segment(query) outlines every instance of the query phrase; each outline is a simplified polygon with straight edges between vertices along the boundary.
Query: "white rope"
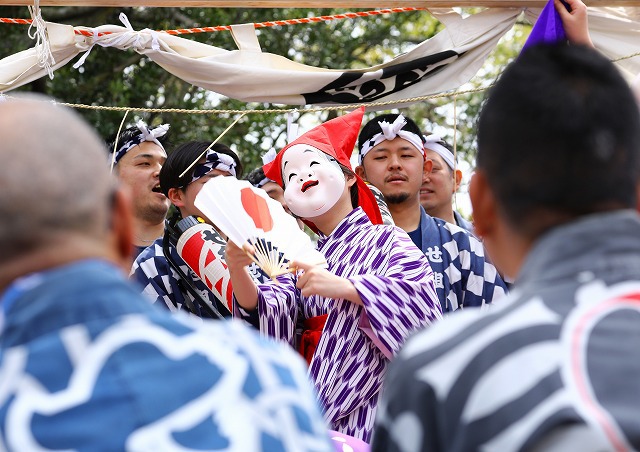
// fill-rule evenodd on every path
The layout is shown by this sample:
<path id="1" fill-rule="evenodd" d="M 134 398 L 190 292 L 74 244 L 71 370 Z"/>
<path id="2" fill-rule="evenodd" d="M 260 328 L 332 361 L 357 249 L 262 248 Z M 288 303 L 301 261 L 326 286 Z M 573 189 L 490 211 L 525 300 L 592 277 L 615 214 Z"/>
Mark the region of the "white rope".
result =
<path id="1" fill-rule="evenodd" d="M 294 114 L 298 111 L 294 110 L 287 113 L 287 143 L 290 143 L 296 139 L 299 135 L 299 125 L 294 118 Z"/>
<path id="2" fill-rule="evenodd" d="M 207 152 L 226 134 L 240 119 L 246 115 L 246 113 L 242 113 L 239 117 L 234 120 L 211 144 L 178 176 L 181 178 L 193 167 L 194 167 L 201 158 L 206 155 Z"/>
<path id="3" fill-rule="evenodd" d="M 139 51 L 146 49 L 146 40 L 145 38 L 147 34 L 151 36 L 151 48 L 157 52 L 160 48 L 160 38 L 157 31 L 146 28 L 140 31 L 135 31 L 126 15 L 120 12 L 119 18 L 126 29 L 126 32 L 106 33 L 100 36 L 96 28 L 92 30 L 93 34 L 92 37 L 87 37 L 86 40 L 89 47 L 78 61 L 72 66 L 76 69 L 83 65 L 95 45 L 103 47 L 130 48 Z"/>
<path id="4" fill-rule="evenodd" d="M 129 110 L 127 110 L 124 115 L 121 122 L 116 135 L 116 138 L 114 142 L 114 146 L 110 164 L 110 172 L 113 173 L 113 169 L 115 164 L 115 158 L 117 151 L 118 139 L 119 141 L 121 131 L 124 124 L 127 116 L 129 112 Z"/>
<path id="5" fill-rule="evenodd" d="M 32 39 L 36 39 L 36 43 L 35 47 L 36 51 L 38 65 L 44 69 L 45 69 L 50 79 L 53 79 L 53 67 L 55 64 L 55 60 L 52 54 L 48 37 L 46 24 L 42 17 L 39 4 L 39 0 L 34 0 L 34 5 L 28 7 L 32 20 L 28 30 L 28 36 Z"/>
<path id="6" fill-rule="evenodd" d="M 81 57 L 77 62 L 73 64 L 73 69 L 77 69 L 83 65 L 85 61 L 96 44 L 98 39 L 98 33 L 96 29 L 93 29 L 93 35 L 90 47 L 89 48 Z"/>

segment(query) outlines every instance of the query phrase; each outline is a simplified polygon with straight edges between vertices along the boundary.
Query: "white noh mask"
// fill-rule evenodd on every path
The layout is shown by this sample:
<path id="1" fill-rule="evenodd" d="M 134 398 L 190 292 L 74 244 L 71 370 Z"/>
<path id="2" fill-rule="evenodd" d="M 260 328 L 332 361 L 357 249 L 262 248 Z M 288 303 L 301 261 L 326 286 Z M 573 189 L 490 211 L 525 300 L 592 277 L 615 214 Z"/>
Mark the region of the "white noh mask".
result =
<path id="1" fill-rule="evenodd" d="M 282 168 L 283 182 L 285 187 L 284 194 L 285 201 L 292 213 L 302 218 L 311 219 L 325 213 L 335 205 L 343 194 L 346 183 L 345 176 L 337 161 L 318 149 L 308 144 L 295 144 L 286 150 L 282 160 Z"/>

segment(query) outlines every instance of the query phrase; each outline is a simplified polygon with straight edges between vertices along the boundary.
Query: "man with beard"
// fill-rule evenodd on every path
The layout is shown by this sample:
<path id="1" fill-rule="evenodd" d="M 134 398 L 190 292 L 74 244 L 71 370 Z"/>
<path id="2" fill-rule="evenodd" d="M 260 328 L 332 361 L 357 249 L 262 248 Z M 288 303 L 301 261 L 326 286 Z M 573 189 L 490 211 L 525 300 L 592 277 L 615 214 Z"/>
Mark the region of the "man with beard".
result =
<path id="1" fill-rule="evenodd" d="M 160 191 L 159 174 L 167 156 L 164 146 L 169 125 L 167 124 L 151 129 L 141 120 L 136 125 L 128 128 L 119 135 L 110 139 L 108 145 L 112 170 L 119 180 L 120 184 L 131 199 L 134 216 L 133 231 L 134 259 L 157 238 L 163 236 L 164 226 L 164 220 L 170 205 L 169 199 Z"/>
<path id="2" fill-rule="evenodd" d="M 360 165 L 355 169 L 358 175 L 379 189 L 383 194 L 396 225 L 406 231 L 414 242 L 426 255 L 434 272 L 436 288 L 444 313 L 471 306 L 483 306 L 504 295 L 506 287 L 494 266 L 486 260 L 482 243 L 466 230 L 440 219 L 429 216 L 420 204 L 419 194 L 424 171 L 431 171 L 432 161 L 426 160 L 422 133 L 413 121 L 398 114 L 388 114 L 375 117 L 362 128 L 358 140 Z"/>

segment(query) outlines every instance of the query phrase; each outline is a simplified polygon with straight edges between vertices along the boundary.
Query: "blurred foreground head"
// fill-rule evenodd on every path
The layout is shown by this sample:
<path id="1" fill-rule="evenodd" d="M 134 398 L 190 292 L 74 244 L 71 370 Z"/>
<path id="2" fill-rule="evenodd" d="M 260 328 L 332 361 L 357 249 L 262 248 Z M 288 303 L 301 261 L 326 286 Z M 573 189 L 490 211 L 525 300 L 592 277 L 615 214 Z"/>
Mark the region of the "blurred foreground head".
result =
<path id="1" fill-rule="evenodd" d="M 24 261 L 24 272 L 36 271 L 82 258 L 103 257 L 122 264 L 130 251 L 130 244 L 122 243 L 129 220 L 126 202 L 115 188 L 113 180 L 109 173 L 104 145 L 98 135 L 78 114 L 67 108 L 54 105 L 45 97 L 30 96 L 11 99 L 0 104 L 0 209 L 0 268 L 6 265 L 17 270 Z"/>
<path id="2" fill-rule="evenodd" d="M 491 91 L 479 118 L 477 168 L 483 185 L 487 185 L 495 199 L 499 216 L 520 234 L 532 240 L 553 227 L 593 213 L 636 207 L 637 191 L 640 169 L 640 119 L 637 105 L 629 86 L 612 63 L 594 49 L 580 46 L 542 45 L 528 48 L 507 68 Z M 489 232 L 480 230 L 481 236 Z"/>
<path id="3" fill-rule="evenodd" d="M 589 215 L 623 209 L 636 209 L 640 169 L 640 116 L 637 104 L 629 86 L 612 63 L 594 49 L 575 45 L 541 45 L 528 48 L 507 68 L 489 94 L 479 117 L 477 169 L 470 186 L 475 232 L 484 239 L 485 245 L 496 266 L 508 275 L 514 277 L 533 243 L 550 229 Z"/>

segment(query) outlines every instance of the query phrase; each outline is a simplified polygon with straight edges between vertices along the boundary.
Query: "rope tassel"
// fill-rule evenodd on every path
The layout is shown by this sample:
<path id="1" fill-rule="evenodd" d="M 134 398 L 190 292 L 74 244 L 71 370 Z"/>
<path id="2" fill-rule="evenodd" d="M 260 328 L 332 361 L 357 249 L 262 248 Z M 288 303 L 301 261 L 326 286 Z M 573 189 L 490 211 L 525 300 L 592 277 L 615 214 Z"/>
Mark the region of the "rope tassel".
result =
<path id="1" fill-rule="evenodd" d="M 55 64 L 55 60 L 52 54 L 48 37 L 46 22 L 43 20 L 39 4 L 39 0 L 34 0 L 34 5 L 28 7 L 32 19 L 28 31 L 28 36 L 32 39 L 36 40 L 35 48 L 37 53 L 37 57 L 38 65 L 44 69 L 45 69 L 50 79 L 53 79 L 53 67 Z"/>

